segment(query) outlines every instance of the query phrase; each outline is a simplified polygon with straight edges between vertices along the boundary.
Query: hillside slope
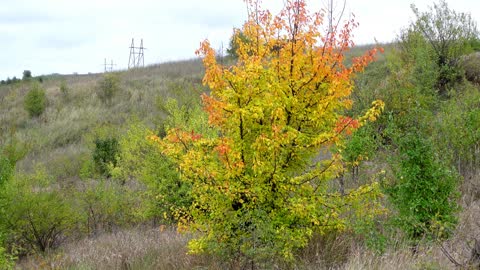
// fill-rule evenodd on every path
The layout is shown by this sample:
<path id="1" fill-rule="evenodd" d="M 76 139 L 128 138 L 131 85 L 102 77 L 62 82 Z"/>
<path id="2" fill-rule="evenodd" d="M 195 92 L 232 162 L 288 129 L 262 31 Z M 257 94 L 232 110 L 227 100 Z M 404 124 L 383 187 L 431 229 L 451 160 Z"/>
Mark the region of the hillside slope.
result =
<path id="1" fill-rule="evenodd" d="M 164 115 L 157 104 L 169 98 L 182 100 L 197 94 L 192 89 L 196 89 L 199 94 L 202 90 L 201 81 L 203 69 L 200 59 L 180 62 L 166 63 L 133 70 L 114 72 L 120 81 L 119 90 L 113 98 L 111 105 L 104 104 L 97 95 L 99 81 L 103 78 L 103 74 L 79 75 L 55 75 L 42 77 L 43 81 L 39 86 L 46 90 L 47 102 L 47 109 L 39 118 L 30 118 L 23 105 L 25 95 L 34 83 L 38 83 L 35 77 L 31 82 L 20 82 L 10 85 L 0 85 L 0 142 L 5 143 L 13 138 L 25 144 L 28 153 L 17 165 L 17 170 L 26 172 L 31 171 L 32 167 L 40 164 L 46 166 L 49 172 L 58 177 L 70 178 L 78 175 L 79 161 L 89 153 L 89 136 L 101 127 L 110 127 L 120 133 L 126 126 L 128 119 L 135 117 L 152 127 L 159 124 Z M 61 88 L 62 83 L 66 85 L 67 89 L 66 93 L 62 93 Z"/>
<path id="2" fill-rule="evenodd" d="M 42 267 L 46 269 L 190 269 L 194 268 L 209 269 L 239 268 L 239 265 L 224 265 L 221 259 L 205 255 L 199 256 L 187 255 L 185 246 L 191 236 L 178 234 L 173 225 L 157 218 L 164 213 L 157 213 L 153 218 L 143 211 L 143 203 L 158 204 L 159 196 L 153 200 L 137 178 L 122 184 L 109 176 L 85 175 L 85 168 L 90 166 L 97 138 L 121 138 L 138 122 L 158 133 L 162 132 L 163 120 L 168 117 L 164 104 L 168 98 L 176 99 L 179 104 L 198 103 L 200 94 L 207 90 L 201 83 L 204 69 L 200 59 L 180 62 L 166 63 L 134 70 L 116 72 L 112 74 L 60 75 L 45 76 L 39 86 L 46 91 L 47 105 L 45 112 L 39 117 L 30 117 L 23 105 L 26 93 L 37 83 L 35 78 L 30 81 L 0 86 L 0 147 L 15 145 L 21 157 L 16 166 L 16 180 L 20 191 L 11 196 L 34 196 L 44 192 L 50 194 L 60 191 L 56 202 L 71 204 L 74 215 L 78 217 L 59 239 L 44 251 L 36 249 L 34 244 L 15 238 L 6 239 L 11 242 L 17 241 L 23 248 L 16 251 L 20 258 L 16 267 L 23 269 L 32 269 Z M 426 242 L 419 245 L 415 256 L 401 233 L 395 235 L 399 238 L 385 239 L 371 230 L 328 235 L 316 235 L 306 249 L 298 253 L 295 269 L 453 269 L 454 266 L 444 254 L 446 250 L 461 263 L 469 259 L 473 241 L 480 233 L 477 221 L 480 217 L 480 194 L 477 156 L 473 156 L 468 172 L 461 176 L 459 204 L 462 208 L 458 215 L 458 225 L 448 240 L 434 243 Z M 357 78 L 354 109 L 358 113 L 374 99 L 380 97 L 396 105 L 387 107 L 375 135 L 381 141 L 382 124 L 398 109 L 401 115 L 410 109 L 401 107 L 411 101 L 386 82 L 384 78 L 396 78 L 385 57 L 381 57 Z M 479 86 L 466 82 L 453 98 L 435 103 L 428 115 L 435 124 L 452 127 L 465 119 L 448 119 L 449 109 L 454 109 L 457 115 L 474 118 L 473 110 L 478 103 Z M 389 157 L 395 154 L 382 142 L 377 153 L 368 161 L 359 163 L 356 179 L 345 177 L 350 185 L 358 185 L 376 176 L 380 168 L 386 168 Z M 109 75 L 118 78 L 119 88 L 110 102 L 104 102 L 99 98 L 100 84 Z M 51 203 L 46 210 L 25 202 L 24 213 L 41 213 L 58 211 Z M 24 184 L 21 180 L 32 181 L 49 180 L 46 186 Z M 380 231 L 387 230 L 381 217 L 377 225 Z M 349 53 L 357 56 L 367 48 L 363 47 Z M 287 268 L 292 267 L 279 263 L 271 268 Z M 387 241 L 392 244 L 389 249 L 381 250 Z M 474 129 L 479 123 L 469 123 Z M 436 138 L 448 136 L 438 133 Z M 454 137 L 457 133 L 453 132 L 447 135 Z M 22 185 L 32 189 L 25 191 Z M 161 166 L 161 161 L 153 164 Z"/>

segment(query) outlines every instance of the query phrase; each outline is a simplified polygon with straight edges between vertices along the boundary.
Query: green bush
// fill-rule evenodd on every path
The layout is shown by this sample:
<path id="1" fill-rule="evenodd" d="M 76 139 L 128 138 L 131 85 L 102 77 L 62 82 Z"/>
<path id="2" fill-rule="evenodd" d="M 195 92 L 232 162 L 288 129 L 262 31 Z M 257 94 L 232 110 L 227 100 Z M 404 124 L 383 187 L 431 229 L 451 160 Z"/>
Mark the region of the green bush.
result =
<path id="1" fill-rule="evenodd" d="M 23 254 L 34 252 L 43 252 L 49 249 L 57 247 L 65 237 L 73 232 L 80 218 L 74 210 L 72 206 L 72 201 L 60 191 L 56 189 L 52 179 L 48 176 L 44 170 L 37 169 L 35 173 L 31 175 L 21 175 L 13 178 L 5 187 L 1 192 L 1 199 L 3 214 L 0 223 L 1 228 L 6 232 L 6 240 L 9 245 L 18 248 Z"/>
<path id="2" fill-rule="evenodd" d="M 398 53 L 399 59 L 391 59 L 402 64 L 402 69 L 410 73 L 408 75 L 413 82 L 416 88 L 420 89 L 423 92 L 434 92 L 439 76 L 440 71 L 436 61 L 436 57 L 428 41 L 419 32 L 409 29 L 402 32 L 399 37 L 399 46 L 401 50 Z"/>
<path id="3" fill-rule="evenodd" d="M 34 84 L 32 88 L 27 94 L 25 97 L 24 102 L 24 107 L 31 117 L 37 117 L 41 115 L 45 110 L 46 109 L 47 101 L 45 90 L 41 89 L 37 84 Z"/>
<path id="4" fill-rule="evenodd" d="M 79 176 L 82 180 L 86 180 L 94 177 L 95 173 L 95 164 L 92 158 L 90 156 L 87 158 L 82 158 L 81 161 L 81 166 L 79 172 Z"/>
<path id="5" fill-rule="evenodd" d="M 442 157 L 449 162 L 452 167 L 456 167 L 458 172 L 465 177 L 473 175 L 480 171 L 480 93 L 476 87 L 468 86 L 462 93 L 458 93 L 442 106 L 435 123 L 434 137 L 436 142 L 436 146 L 437 152 L 442 153 Z"/>
<path id="6" fill-rule="evenodd" d="M 121 185 L 115 181 L 105 180 L 98 181 L 94 180 L 84 181 L 82 187 L 75 196 L 79 199 L 80 206 L 86 219 L 85 227 L 88 234 L 93 234 L 108 231 L 112 231 L 117 228 L 134 224 L 137 219 L 137 211 L 139 196 L 128 187 Z"/>
<path id="7" fill-rule="evenodd" d="M 120 138 L 120 152 L 118 166 L 114 171 L 114 176 L 125 181 L 132 178 L 140 181 L 147 186 L 144 213 L 144 217 L 169 222 L 173 222 L 184 213 L 192 201 L 190 184 L 180 180 L 178 169 L 172 160 L 165 156 L 154 142 L 146 138 L 152 135 L 158 135 L 161 131 L 154 132 L 142 123 L 135 121 L 129 126 L 129 131 Z M 168 116 L 162 124 L 167 129 L 178 127 L 211 138 L 218 136 L 218 131 L 208 126 L 208 117 L 198 102 L 185 97 L 181 106 L 175 99 L 169 99 L 165 102 L 157 102 L 158 107 Z"/>
<path id="8" fill-rule="evenodd" d="M 21 155 L 17 153 L 16 148 L 17 150 L 15 141 L 11 143 L 4 147 L 4 149 L 0 148 L 0 215 L 2 218 L 8 214 L 5 208 L 6 199 L 4 194 L 5 186 L 8 186 L 14 173 L 15 167 L 16 162 Z M 6 230 L 5 226 L 2 226 L 2 221 L 0 221 L 0 269 L 13 269 L 14 265 L 15 257 L 11 254 L 9 254 L 5 248 L 5 236 Z"/>
<path id="9" fill-rule="evenodd" d="M 95 166 L 96 171 L 102 175 L 106 176 L 110 176 L 110 166 L 116 167 L 117 163 L 117 157 L 119 154 L 119 146 L 117 138 L 109 138 L 103 139 L 97 138 L 95 141 L 95 148 L 93 154 L 93 159 Z"/>
<path id="10" fill-rule="evenodd" d="M 351 170 L 352 179 L 355 183 L 358 179 L 358 168 L 362 161 L 368 160 L 373 157 L 377 148 L 377 144 L 372 125 L 366 124 L 368 125 L 363 126 L 347 139 L 345 143 L 345 148 L 342 153 L 342 157 L 347 164 L 346 168 Z"/>
<path id="11" fill-rule="evenodd" d="M 455 215 L 459 208 L 455 200 L 457 193 L 457 175 L 435 158 L 431 142 L 418 131 L 406 132 L 397 142 L 398 148 L 398 156 L 392 164 L 395 173 L 396 181 L 385 189 L 394 206 L 398 211 L 396 219 L 398 226 L 404 230 L 410 240 L 417 241 L 425 238 L 434 239 L 449 237 L 454 228 L 457 220 Z"/>
<path id="12" fill-rule="evenodd" d="M 112 73 L 108 73 L 97 83 L 97 87 L 96 91 L 97 95 L 104 104 L 112 105 L 112 100 L 115 95 L 119 90 L 120 88 L 119 83 L 119 79 L 116 75 Z"/>
<path id="13" fill-rule="evenodd" d="M 146 138 L 153 133 L 144 125 L 138 122 L 130 125 L 128 132 L 120 139 L 120 144 L 121 152 L 117 167 L 114 171 L 113 176 L 125 182 L 129 179 L 137 179 L 148 188 L 144 193 L 144 207 L 141 214 L 147 219 L 159 220 L 170 223 L 175 221 L 175 216 L 178 211 L 184 210 L 191 204 L 190 185 L 180 180 L 180 176 L 174 163 L 163 155 L 158 147 Z"/>
<path id="14" fill-rule="evenodd" d="M 190 130 L 209 138 L 213 138 L 218 136 L 218 130 L 212 128 L 208 123 L 208 115 L 202 108 L 199 102 L 185 98 L 184 104 L 180 104 L 176 99 L 168 99 L 164 102 L 157 102 L 157 106 L 168 116 L 163 123 L 163 129 L 168 130 L 174 128 L 178 128 L 186 130 Z"/>
<path id="15" fill-rule="evenodd" d="M 439 0 L 438 3 L 434 3 L 430 10 L 425 12 L 421 12 L 412 4 L 412 10 L 416 17 L 416 21 L 412 23 L 407 31 L 417 34 L 424 38 L 428 46 L 430 53 L 434 60 L 437 67 L 436 88 L 441 96 L 447 96 L 448 90 L 460 80 L 462 75 L 459 66 L 460 57 L 472 51 L 472 47 L 478 38 L 478 33 L 475 22 L 468 13 L 457 12 L 449 8 L 445 0 Z"/>

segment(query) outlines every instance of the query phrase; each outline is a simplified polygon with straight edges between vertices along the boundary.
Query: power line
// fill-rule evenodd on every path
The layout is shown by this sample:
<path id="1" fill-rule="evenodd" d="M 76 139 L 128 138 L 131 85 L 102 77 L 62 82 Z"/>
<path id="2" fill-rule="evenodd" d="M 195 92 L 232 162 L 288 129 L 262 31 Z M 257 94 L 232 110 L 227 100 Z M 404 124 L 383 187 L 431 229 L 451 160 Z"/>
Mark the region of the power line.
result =
<path id="1" fill-rule="evenodd" d="M 134 43 L 134 39 L 132 38 L 131 46 L 129 47 L 130 49 L 129 61 L 128 65 L 128 69 L 132 68 L 143 67 L 144 67 L 144 50 L 147 49 L 143 47 L 143 39 L 141 39 L 140 45 L 139 47 L 135 47 Z"/>
<path id="2" fill-rule="evenodd" d="M 116 64 L 115 65 L 112 59 L 110 63 L 107 63 L 107 59 L 105 57 L 104 62 L 104 72 L 111 72 L 113 71 L 113 67 L 117 65 Z"/>

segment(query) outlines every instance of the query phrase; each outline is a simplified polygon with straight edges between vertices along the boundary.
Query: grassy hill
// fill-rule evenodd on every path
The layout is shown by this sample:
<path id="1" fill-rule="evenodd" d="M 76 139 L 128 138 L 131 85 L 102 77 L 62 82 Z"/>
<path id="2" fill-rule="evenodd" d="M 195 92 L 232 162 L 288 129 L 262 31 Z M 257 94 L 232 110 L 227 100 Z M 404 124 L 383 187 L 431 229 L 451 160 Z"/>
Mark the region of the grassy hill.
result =
<path id="1" fill-rule="evenodd" d="M 28 114 L 23 105 L 25 95 L 36 81 L 17 83 L 0 87 L 0 142 L 5 142 L 11 138 L 15 138 L 25 144 L 28 150 L 26 155 L 18 164 L 18 171 L 31 171 L 32 167 L 39 164 L 45 165 L 49 172 L 69 178 L 78 174 L 79 160 L 89 153 L 88 137 L 97 129 L 108 126 L 119 133 L 126 129 L 127 120 L 133 117 L 140 119 L 152 127 L 160 122 L 165 116 L 159 108 L 158 103 L 169 98 L 183 99 L 197 94 L 189 89 L 196 88 L 202 91 L 201 82 L 203 67 L 200 60 L 190 60 L 181 62 L 167 63 L 134 70 L 115 72 L 119 80 L 119 89 L 113 98 L 112 105 L 105 104 L 97 97 L 98 85 L 99 81 L 103 79 L 103 74 L 79 75 L 59 75 L 42 77 L 44 82 L 39 85 L 46 91 L 47 99 L 46 111 L 39 118 L 31 118 Z M 62 83 L 66 85 L 67 93 L 62 93 L 61 88 Z M 72 168 L 64 168 L 67 164 Z M 62 172 L 63 169 L 71 171 Z"/>

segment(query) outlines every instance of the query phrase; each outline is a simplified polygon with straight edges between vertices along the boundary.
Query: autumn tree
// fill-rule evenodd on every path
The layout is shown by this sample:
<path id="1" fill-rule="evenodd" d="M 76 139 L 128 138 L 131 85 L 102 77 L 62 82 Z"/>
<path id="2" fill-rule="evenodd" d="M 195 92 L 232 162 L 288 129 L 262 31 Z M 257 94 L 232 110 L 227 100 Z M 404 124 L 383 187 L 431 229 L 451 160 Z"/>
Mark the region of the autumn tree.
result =
<path id="1" fill-rule="evenodd" d="M 332 147 L 341 145 L 345 134 L 350 133 L 368 121 L 376 118 L 383 106 L 383 102 L 375 101 L 372 108 L 356 120 L 343 115 L 353 105 L 349 97 L 353 88 L 352 77 L 373 60 L 376 50 L 369 51 L 365 56 L 354 59 L 351 67 L 344 64 L 344 53 L 352 46 L 351 31 L 357 24 L 352 20 L 345 23 L 344 28 L 324 36 L 320 31 L 323 21 L 323 14 L 307 12 L 305 0 L 289 1 L 278 15 L 274 16 L 267 10 L 260 10 L 258 1 L 248 0 L 249 16 L 241 30 L 246 39 L 236 39 L 238 60 L 235 65 L 226 67 L 216 62 L 215 51 L 206 39 L 197 52 L 203 59 L 206 71 L 203 81 L 212 91 L 202 96 L 204 108 L 209 116 L 209 124 L 218 130 L 219 137 L 209 137 L 179 128 L 169 129 L 165 138 L 151 137 L 163 148 L 163 152 L 178 164 L 182 180 L 191 184 L 193 201 L 189 214 L 181 220 L 180 227 L 200 233 L 189 244 L 190 251 L 216 253 L 231 255 L 253 264 L 275 256 L 292 261 L 295 250 L 305 246 L 312 234 L 348 229 L 353 216 L 371 217 L 378 209 L 375 198 L 379 195 L 376 183 L 345 191 L 344 196 L 332 188 L 331 182 L 342 170 L 341 153 L 329 151 Z"/>

